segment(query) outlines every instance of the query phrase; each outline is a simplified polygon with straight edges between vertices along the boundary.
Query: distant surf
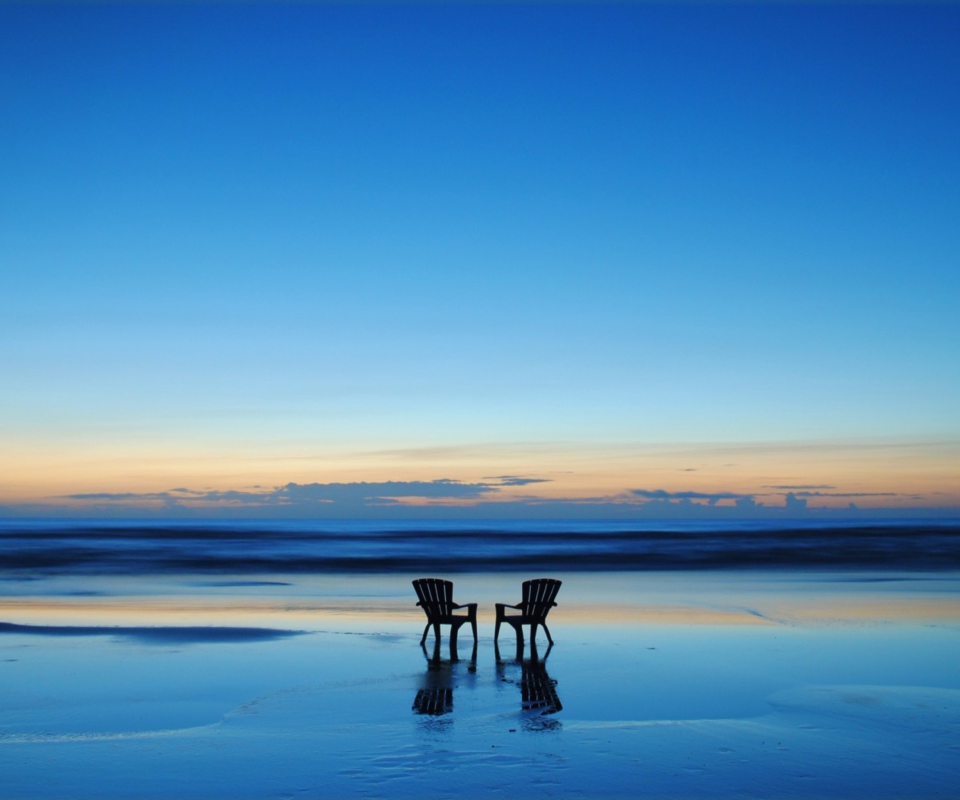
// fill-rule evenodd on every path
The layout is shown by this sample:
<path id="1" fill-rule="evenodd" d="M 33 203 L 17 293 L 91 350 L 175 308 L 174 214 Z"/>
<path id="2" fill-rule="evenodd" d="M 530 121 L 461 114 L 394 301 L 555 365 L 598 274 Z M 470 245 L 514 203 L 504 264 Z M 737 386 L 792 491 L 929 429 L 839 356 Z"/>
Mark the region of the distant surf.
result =
<path id="1" fill-rule="evenodd" d="M 557 570 L 671 570 L 769 567 L 816 568 L 830 567 L 950 570 L 960 568 L 960 521 L 904 520 L 882 524 L 814 523 L 793 522 L 776 528 L 767 523 L 683 523 L 567 522 L 413 523 L 307 522 L 59 521 L 0 521 L 0 575 L 13 578 L 52 574 L 134 574 L 153 573 L 274 574 L 349 572 L 409 572 L 439 570 L 450 572 Z"/>

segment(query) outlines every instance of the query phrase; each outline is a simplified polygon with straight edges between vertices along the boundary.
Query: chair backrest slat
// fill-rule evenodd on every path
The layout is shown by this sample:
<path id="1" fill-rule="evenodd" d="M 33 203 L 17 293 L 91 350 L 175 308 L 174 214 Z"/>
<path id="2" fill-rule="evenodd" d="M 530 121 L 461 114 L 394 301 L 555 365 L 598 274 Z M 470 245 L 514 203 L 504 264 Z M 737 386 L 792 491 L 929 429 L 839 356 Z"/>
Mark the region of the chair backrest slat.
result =
<path id="1" fill-rule="evenodd" d="M 422 578 L 413 581 L 413 585 L 417 594 L 421 606 L 430 618 L 437 616 L 441 617 L 451 615 L 453 610 L 452 605 L 453 585 L 452 581 L 435 578 Z"/>
<path id="2" fill-rule="evenodd" d="M 522 583 L 522 612 L 524 616 L 539 620 L 544 620 L 549 611 L 555 604 L 555 600 L 561 584 L 560 580 L 543 578 L 526 581 Z"/>

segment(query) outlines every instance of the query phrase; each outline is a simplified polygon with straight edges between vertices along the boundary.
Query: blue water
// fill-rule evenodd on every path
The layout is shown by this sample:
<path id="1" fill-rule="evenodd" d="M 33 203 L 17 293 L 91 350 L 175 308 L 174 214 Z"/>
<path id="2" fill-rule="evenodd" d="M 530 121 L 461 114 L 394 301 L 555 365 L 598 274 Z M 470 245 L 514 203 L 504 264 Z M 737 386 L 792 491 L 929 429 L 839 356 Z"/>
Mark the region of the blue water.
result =
<path id="1" fill-rule="evenodd" d="M 297 521 L 17 520 L 0 521 L 0 577 L 74 573 L 97 574 L 190 573 L 315 573 L 353 571 L 402 572 L 440 568 L 447 572 L 534 570 L 640 570 L 772 567 L 825 567 L 915 569 L 960 569 L 960 521 L 900 520 L 866 523 L 821 520 L 811 521 L 705 523 L 701 521 L 630 522 L 616 521 L 503 521 L 443 522 Z"/>

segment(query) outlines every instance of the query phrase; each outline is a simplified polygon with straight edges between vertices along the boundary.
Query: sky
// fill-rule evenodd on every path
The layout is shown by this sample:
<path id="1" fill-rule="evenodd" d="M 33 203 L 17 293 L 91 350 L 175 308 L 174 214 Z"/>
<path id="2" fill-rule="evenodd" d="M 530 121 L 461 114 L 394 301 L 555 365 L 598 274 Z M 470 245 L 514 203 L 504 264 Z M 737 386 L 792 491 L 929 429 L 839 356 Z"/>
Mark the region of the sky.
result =
<path id="1" fill-rule="evenodd" d="M 203 516 L 629 516 L 960 512 L 960 4 L 490 3 L 4 3 L 0 15 L 0 516 L 181 514 Z"/>

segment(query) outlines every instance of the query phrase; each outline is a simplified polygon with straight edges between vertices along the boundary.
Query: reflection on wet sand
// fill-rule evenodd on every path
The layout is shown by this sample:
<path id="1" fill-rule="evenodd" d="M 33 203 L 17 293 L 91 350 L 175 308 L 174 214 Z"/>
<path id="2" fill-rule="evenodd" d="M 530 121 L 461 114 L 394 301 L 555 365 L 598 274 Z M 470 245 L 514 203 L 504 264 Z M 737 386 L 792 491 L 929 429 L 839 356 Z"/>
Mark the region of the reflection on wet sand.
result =
<path id="1" fill-rule="evenodd" d="M 522 657 L 522 650 L 512 661 L 504 661 L 501 657 L 499 649 L 495 644 L 495 651 L 498 678 L 501 682 L 519 684 L 521 696 L 521 710 L 524 716 L 523 726 L 528 730 L 558 730 L 561 726 L 560 720 L 542 718 L 559 713 L 563 708 L 557 689 L 558 681 L 550 677 L 546 667 L 546 662 L 553 645 L 548 646 L 542 657 L 539 656 L 535 641 L 531 645 L 530 657 L 526 659 Z M 510 675 L 516 675 L 517 666 L 520 670 L 519 680 Z"/>
<path id="2" fill-rule="evenodd" d="M 434 644 L 432 655 L 428 653 L 426 646 L 421 644 L 427 664 L 427 668 L 421 679 L 421 685 L 416 694 L 412 707 L 416 714 L 436 717 L 446 715 L 453 711 L 454 699 L 454 689 L 460 678 L 464 677 L 463 664 L 453 651 L 450 659 L 442 659 L 439 639 Z M 470 657 L 465 664 L 465 675 L 475 678 L 477 667 L 477 645 L 475 641 Z"/>
<path id="3" fill-rule="evenodd" d="M 193 644 L 268 641 L 299 635 L 304 631 L 264 628 L 209 626 L 52 626 L 23 625 L 0 622 L 0 635 L 7 634 L 60 637 L 106 636 L 119 640 L 128 640 L 146 644 Z"/>

